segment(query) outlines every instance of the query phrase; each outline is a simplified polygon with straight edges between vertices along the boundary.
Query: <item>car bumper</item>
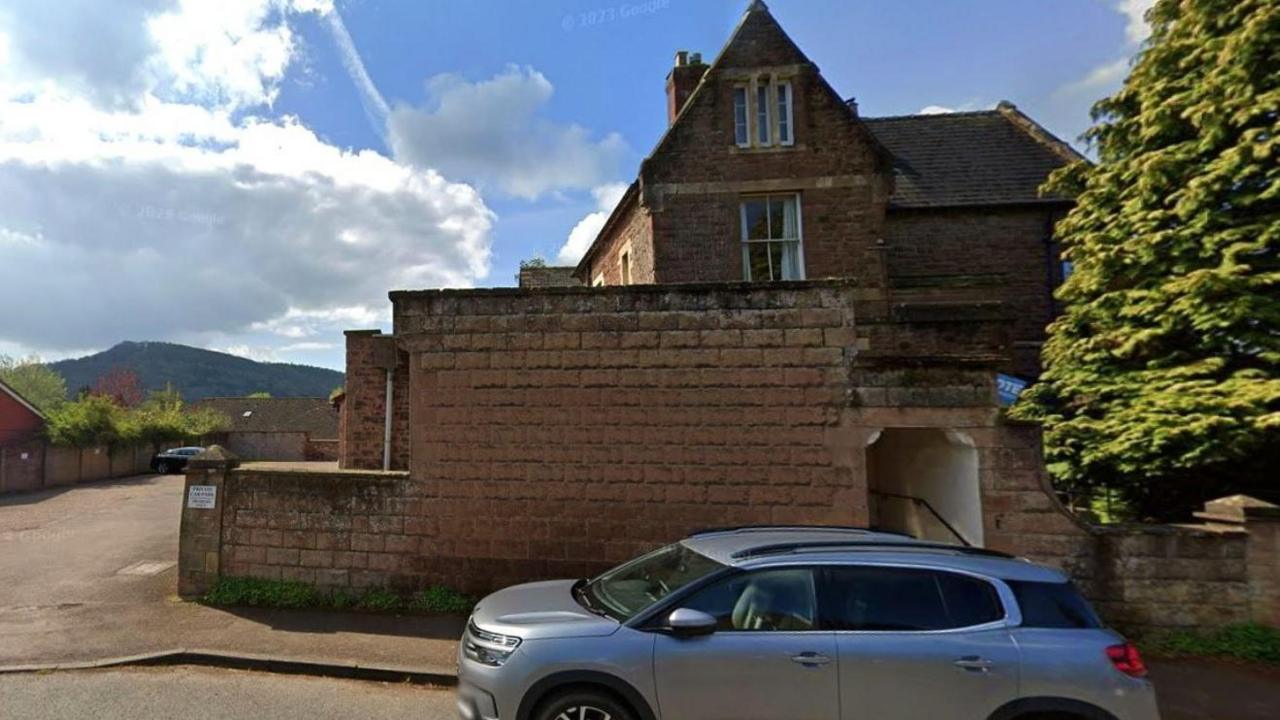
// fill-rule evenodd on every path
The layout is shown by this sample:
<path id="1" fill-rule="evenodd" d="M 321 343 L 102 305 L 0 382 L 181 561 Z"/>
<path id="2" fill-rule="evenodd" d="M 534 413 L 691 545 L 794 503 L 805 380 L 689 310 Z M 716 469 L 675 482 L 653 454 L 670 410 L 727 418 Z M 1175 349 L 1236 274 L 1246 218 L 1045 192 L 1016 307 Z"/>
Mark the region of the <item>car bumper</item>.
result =
<path id="1" fill-rule="evenodd" d="M 491 694 L 479 687 L 468 682 L 460 681 L 457 690 L 457 705 L 459 716 L 464 720 L 500 720 L 495 699 Z"/>
<path id="2" fill-rule="evenodd" d="M 523 662 L 525 658 L 518 649 L 502 666 L 486 665 L 467 658 L 463 650 L 465 639 L 459 643 L 457 662 L 458 685 L 456 693 L 459 716 L 466 720 L 512 720 L 516 717 L 517 709 L 525 688 Z"/>

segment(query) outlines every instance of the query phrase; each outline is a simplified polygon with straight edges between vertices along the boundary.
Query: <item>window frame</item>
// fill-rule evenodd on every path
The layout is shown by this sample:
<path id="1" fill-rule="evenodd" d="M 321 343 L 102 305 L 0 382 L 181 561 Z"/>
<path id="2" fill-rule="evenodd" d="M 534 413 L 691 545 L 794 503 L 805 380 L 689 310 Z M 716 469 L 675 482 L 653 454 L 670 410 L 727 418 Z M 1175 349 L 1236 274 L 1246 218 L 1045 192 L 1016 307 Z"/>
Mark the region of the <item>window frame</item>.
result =
<path id="1" fill-rule="evenodd" d="M 752 90 L 753 115 L 756 122 L 754 144 L 758 147 L 772 147 L 774 134 L 773 121 L 773 97 L 772 82 L 766 79 L 762 84 L 757 77 L 752 83 Z M 764 97 L 764 102 L 760 103 L 762 93 Z"/>
<path id="2" fill-rule="evenodd" d="M 748 148 L 752 146 L 751 125 L 751 110 L 750 87 L 746 84 L 734 84 L 733 89 L 734 137 L 735 145 L 740 148 Z M 742 139 L 739 139 L 738 132 L 739 127 L 738 120 L 738 96 L 741 92 L 742 102 Z"/>
<path id="3" fill-rule="evenodd" d="M 620 285 L 632 285 L 632 256 L 630 243 L 629 242 L 620 249 L 618 258 Z"/>
<path id="4" fill-rule="evenodd" d="M 804 226 L 801 193 L 797 192 L 784 193 L 776 193 L 743 195 L 739 197 L 740 244 L 741 246 L 744 282 L 795 282 L 804 281 L 807 277 L 807 272 L 804 255 Z M 748 202 L 764 200 L 767 209 L 769 203 L 772 198 L 790 198 L 794 201 L 796 209 L 797 236 L 795 240 L 799 273 L 798 278 L 758 280 L 751 278 L 750 253 L 750 245 L 764 243 L 785 243 L 793 241 L 786 238 L 751 239 L 748 232 L 746 206 Z M 772 271 L 772 258 L 770 261 Z"/>
<path id="5" fill-rule="evenodd" d="M 795 144 L 795 132 L 793 116 L 794 94 L 792 83 L 788 80 L 781 80 L 773 83 L 774 106 L 781 105 L 779 90 L 785 88 L 786 101 L 785 110 L 785 122 L 787 130 L 787 138 L 782 138 L 782 124 L 784 120 L 782 107 L 777 108 L 778 145 L 788 147 Z"/>
<path id="6" fill-rule="evenodd" d="M 843 634 L 870 635 L 905 635 L 916 636 L 980 632 L 990 630 L 1015 627 L 1021 623 L 1022 618 L 1011 589 L 1002 581 L 997 578 L 960 568 L 947 568 L 934 565 L 872 561 L 860 562 L 846 562 L 827 563 L 823 566 L 829 570 L 820 575 L 818 590 L 819 614 L 821 619 L 820 626 L 828 631 Z M 985 582 L 993 588 L 1003 612 L 1002 617 L 983 623 L 952 628 L 921 630 L 866 630 L 838 628 L 822 603 L 834 585 L 830 570 L 841 568 L 881 568 L 938 573 L 947 573 L 964 576 Z"/>

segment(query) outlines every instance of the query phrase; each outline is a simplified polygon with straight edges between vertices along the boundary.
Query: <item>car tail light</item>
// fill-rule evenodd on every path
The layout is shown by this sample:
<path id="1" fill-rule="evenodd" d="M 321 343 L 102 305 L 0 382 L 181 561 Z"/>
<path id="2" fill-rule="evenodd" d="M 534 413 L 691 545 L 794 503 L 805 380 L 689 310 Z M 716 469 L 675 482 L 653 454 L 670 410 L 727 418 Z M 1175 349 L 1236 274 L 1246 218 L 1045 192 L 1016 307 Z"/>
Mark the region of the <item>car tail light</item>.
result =
<path id="1" fill-rule="evenodd" d="M 1132 643 L 1127 643 L 1110 646 L 1106 648 L 1107 657 L 1115 668 L 1121 672 L 1132 677 L 1141 678 L 1147 676 L 1147 669 L 1136 646 Z"/>

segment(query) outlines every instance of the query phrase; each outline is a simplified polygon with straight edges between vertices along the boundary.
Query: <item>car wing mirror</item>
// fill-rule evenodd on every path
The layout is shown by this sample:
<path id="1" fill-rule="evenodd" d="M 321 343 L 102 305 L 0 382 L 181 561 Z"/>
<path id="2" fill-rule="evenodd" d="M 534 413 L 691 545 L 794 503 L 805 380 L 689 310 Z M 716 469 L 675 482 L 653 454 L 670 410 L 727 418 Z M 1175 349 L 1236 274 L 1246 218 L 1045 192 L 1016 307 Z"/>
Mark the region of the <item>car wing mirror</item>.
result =
<path id="1" fill-rule="evenodd" d="M 679 637 L 692 637 L 710 634 L 715 631 L 717 622 L 714 617 L 704 612 L 688 608 L 678 608 L 669 614 L 667 620 L 667 627 L 672 635 Z"/>

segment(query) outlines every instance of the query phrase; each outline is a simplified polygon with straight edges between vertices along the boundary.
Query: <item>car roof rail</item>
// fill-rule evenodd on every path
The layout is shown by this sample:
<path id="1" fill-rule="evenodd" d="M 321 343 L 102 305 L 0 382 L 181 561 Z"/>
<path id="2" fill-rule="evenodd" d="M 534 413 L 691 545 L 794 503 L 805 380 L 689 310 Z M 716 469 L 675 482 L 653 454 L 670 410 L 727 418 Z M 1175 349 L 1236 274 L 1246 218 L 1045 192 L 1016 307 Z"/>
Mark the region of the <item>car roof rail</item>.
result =
<path id="1" fill-rule="evenodd" d="M 772 532 L 776 531 L 787 532 L 822 531 L 845 532 L 853 534 L 860 534 L 875 533 L 897 535 L 910 538 L 912 536 L 903 532 L 883 529 L 875 527 L 794 524 L 778 525 L 758 524 L 760 525 L 745 525 L 704 528 L 690 533 L 687 537 L 696 537 L 713 534 L 743 533 L 750 532 Z"/>
<path id="2" fill-rule="evenodd" d="M 942 543 L 924 542 L 840 541 L 809 541 L 804 542 L 780 543 L 745 549 L 731 554 L 732 559 L 741 559 L 789 553 L 807 550 L 820 551 L 842 551 L 846 550 L 859 551 L 942 551 L 960 554 L 1005 559 L 1016 559 L 1012 555 L 995 550 Z"/>

